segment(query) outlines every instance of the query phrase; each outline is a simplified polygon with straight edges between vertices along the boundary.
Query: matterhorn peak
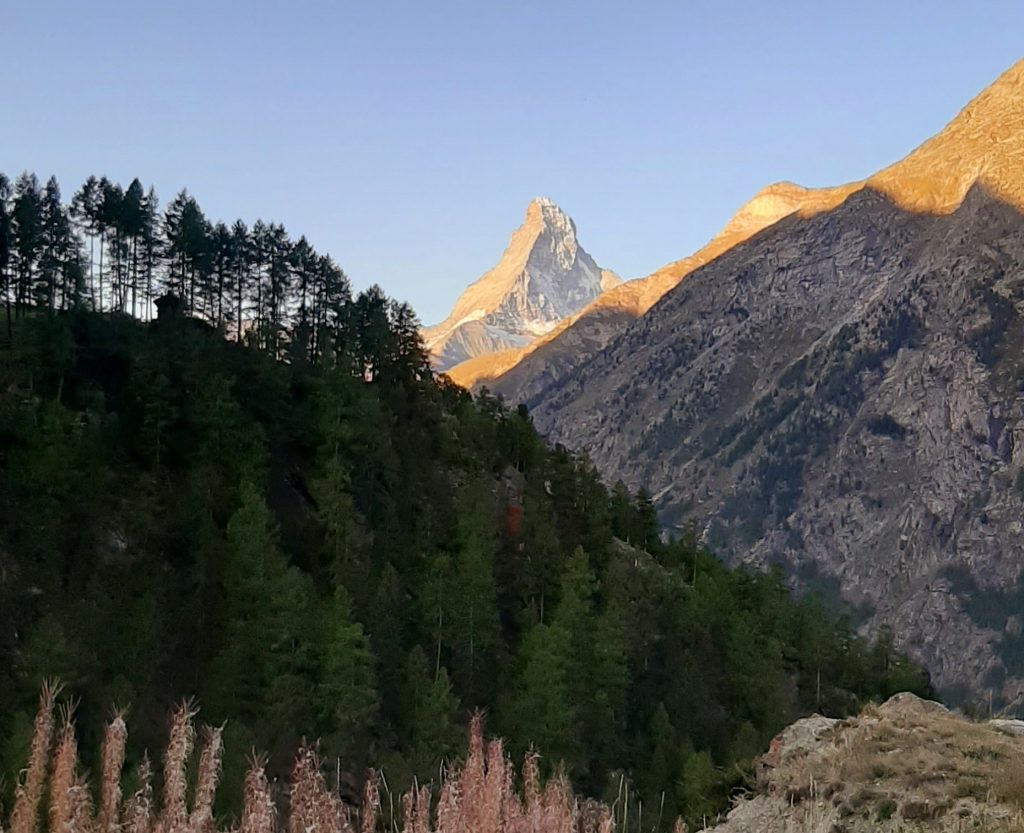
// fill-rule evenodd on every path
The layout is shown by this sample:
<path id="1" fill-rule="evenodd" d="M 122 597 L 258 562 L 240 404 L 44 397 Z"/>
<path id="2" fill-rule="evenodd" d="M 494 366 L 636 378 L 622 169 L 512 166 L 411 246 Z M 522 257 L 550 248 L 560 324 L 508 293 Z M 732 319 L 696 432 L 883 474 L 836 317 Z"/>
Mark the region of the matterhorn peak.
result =
<path id="1" fill-rule="evenodd" d="M 576 228 L 571 218 L 549 197 L 540 196 L 533 199 L 527 209 L 524 229 L 550 229 L 575 238 Z"/>
<path id="2" fill-rule="evenodd" d="M 579 244 L 575 223 L 552 199 L 540 195 L 529 203 L 523 225 L 513 233 L 510 243 L 498 264 L 468 288 L 445 321 L 424 331 L 424 337 L 439 369 L 447 369 L 464 360 L 513 347 L 522 347 L 550 331 L 564 319 L 578 312 L 606 289 L 620 282 L 617 275 L 601 268 Z"/>
<path id="3" fill-rule="evenodd" d="M 563 213 L 557 204 L 550 197 L 544 196 L 538 196 L 532 200 L 528 208 L 528 216 L 531 209 L 535 208 L 540 209 L 552 209 L 560 213 Z"/>

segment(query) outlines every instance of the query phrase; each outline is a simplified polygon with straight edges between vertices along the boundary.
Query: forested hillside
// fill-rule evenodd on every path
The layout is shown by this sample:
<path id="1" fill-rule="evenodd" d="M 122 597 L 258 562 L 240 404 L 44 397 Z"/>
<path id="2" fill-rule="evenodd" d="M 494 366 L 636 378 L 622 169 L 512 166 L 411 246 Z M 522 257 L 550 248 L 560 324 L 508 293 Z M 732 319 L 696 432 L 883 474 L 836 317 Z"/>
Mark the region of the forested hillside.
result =
<path id="1" fill-rule="evenodd" d="M 561 759 L 581 792 L 615 797 L 625 775 L 635 797 L 668 823 L 678 811 L 694 818 L 717 809 L 770 738 L 789 720 L 814 710 L 840 715 L 899 689 L 927 690 L 927 678 L 894 652 L 887 637 L 868 647 L 812 598 L 792 600 L 779 575 L 730 571 L 690 539 L 662 543 L 649 498 L 604 486 L 587 458 L 543 444 L 524 408 L 513 411 L 432 376 L 413 313 L 375 288 L 355 295 L 330 258 L 311 255 L 314 271 L 303 272 L 302 239 L 263 260 L 248 243 L 231 270 L 219 264 L 217 225 L 196 221 L 189 235 L 174 237 L 176 213 L 146 228 L 72 222 L 74 215 L 23 176 L 0 216 L 4 286 L 10 324 L 0 344 L 0 761 L 8 795 L 27 753 L 40 684 L 58 676 L 77 699 L 84 760 L 96 762 L 99 729 L 113 706 L 128 707 L 129 761 L 165 745 L 166 716 L 175 701 L 196 695 L 207 723 L 225 725 L 225 812 L 235 812 L 250 749 L 267 751 L 271 775 L 286 772 L 302 739 L 321 738 L 321 751 L 354 795 L 367 765 L 381 766 L 395 785 L 436 776 L 438 761 L 458 753 L 471 710 L 486 708 L 490 732 L 505 736 L 515 756 L 534 743 L 549 771 Z M 38 244 L 27 243 L 32 192 L 41 200 Z M 157 294 L 169 291 L 159 320 L 144 321 Z"/>

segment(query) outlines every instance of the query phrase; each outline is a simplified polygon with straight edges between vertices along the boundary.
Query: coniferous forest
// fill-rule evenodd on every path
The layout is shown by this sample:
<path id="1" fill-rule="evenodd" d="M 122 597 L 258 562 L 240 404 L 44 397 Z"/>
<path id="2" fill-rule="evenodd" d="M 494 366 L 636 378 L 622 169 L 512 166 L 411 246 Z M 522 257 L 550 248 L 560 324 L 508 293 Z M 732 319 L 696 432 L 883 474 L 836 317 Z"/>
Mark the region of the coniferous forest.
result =
<path id="1" fill-rule="evenodd" d="M 728 569 L 692 537 L 663 541 L 649 495 L 606 486 L 584 455 L 544 445 L 524 408 L 512 409 L 485 393 L 475 397 L 431 372 L 413 311 L 375 287 L 355 294 L 337 263 L 275 223 L 212 223 L 185 191 L 161 210 L 153 189 L 91 178 L 66 202 L 57 183 L 24 174 L 13 184 L 0 175 L 0 592 L 0 762 L 5 807 L 29 748 L 40 685 L 58 677 L 77 702 L 82 758 L 96 769 L 101 729 L 114 707 L 127 709 L 129 763 L 163 747 L 173 704 L 194 695 L 206 723 L 226 726 L 221 814 L 236 814 L 250 750 L 263 751 L 272 776 L 287 772 L 302 741 L 317 739 L 343 790 L 357 795 L 367 766 L 379 766 L 396 785 L 435 780 L 439 762 L 459 755 L 472 712 L 479 708 L 516 757 L 535 746 L 548 773 L 562 761 L 577 791 L 613 801 L 626 783 L 649 819 L 700 818 L 721 808 L 777 730 L 813 710 L 840 716 L 901 689 L 928 692 L 927 677 L 894 651 L 887 633 L 869 645 L 814 597 L 792 598 L 781 574 Z"/>

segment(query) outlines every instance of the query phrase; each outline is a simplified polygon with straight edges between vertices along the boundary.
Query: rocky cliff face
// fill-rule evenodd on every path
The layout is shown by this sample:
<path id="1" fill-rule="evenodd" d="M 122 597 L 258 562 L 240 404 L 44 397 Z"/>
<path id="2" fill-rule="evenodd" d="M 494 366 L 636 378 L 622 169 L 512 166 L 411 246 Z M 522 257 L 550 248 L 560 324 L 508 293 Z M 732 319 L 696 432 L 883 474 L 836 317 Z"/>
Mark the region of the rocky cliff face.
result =
<path id="1" fill-rule="evenodd" d="M 518 387 L 541 429 L 556 441 L 587 449 L 606 477 L 654 490 L 663 519 L 672 526 L 695 521 L 716 549 L 735 560 L 784 564 L 797 583 L 839 592 L 869 627 L 892 626 L 902 646 L 924 663 L 945 690 L 975 696 L 992 691 L 1010 701 L 1024 688 L 1024 475 L 1024 164 L 1024 68 L 1021 63 L 964 110 L 948 128 L 909 157 L 865 182 L 814 192 L 787 216 L 694 269 L 647 312 L 598 348 Z"/>
<path id="2" fill-rule="evenodd" d="M 507 349 L 524 347 L 553 329 L 561 321 L 584 307 L 603 292 L 620 282 L 615 274 L 601 268 L 579 244 L 574 222 L 548 198 L 537 198 L 528 208 L 524 225 L 517 230 L 498 265 L 468 288 L 445 321 L 424 331 L 424 339 L 440 370 L 446 370 L 462 361 Z"/>

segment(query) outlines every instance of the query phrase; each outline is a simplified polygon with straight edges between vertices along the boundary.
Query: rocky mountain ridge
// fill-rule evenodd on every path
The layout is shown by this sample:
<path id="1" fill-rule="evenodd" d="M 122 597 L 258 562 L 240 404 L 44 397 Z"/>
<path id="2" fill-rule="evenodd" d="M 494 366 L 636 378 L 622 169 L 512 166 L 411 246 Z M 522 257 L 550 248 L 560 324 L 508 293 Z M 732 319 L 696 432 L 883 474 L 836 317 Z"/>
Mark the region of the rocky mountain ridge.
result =
<path id="1" fill-rule="evenodd" d="M 606 477 L 652 488 L 664 522 L 681 526 L 695 521 L 706 540 L 732 560 L 783 565 L 795 583 L 841 596 L 867 628 L 891 627 L 904 647 L 931 670 L 937 684 L 952 696 L 1014 702 L 1024 689 L 1024 579 L 1024 216 L 1024 69 L 1021 62 L 972 102 L 946 128 L 903 160 L 864 181 L 831 189 L 793 192 L 796 209 L 694 268 L 645 313 L 609 337 L 623 319 L 590 329 L 582 347 L 524 375 L 517 366 L 493 387 L 530 407 L 538 427 L 554 441 L 587 450 Z M 584 315 L 558 338 L 588 332 Z M 773 215 L 748 212 L 748 229 Z"/>
<path id="2" fill-rule="evenodd" d="M 522 348 L 549 331 L 621 280 L 614 273 L 601 268 L 578 242 L 575 224 L 552 200 L 541 197 L 530 202 L 524 223 L 513 235 L 510 243 L 499 263 L 469 287 L 458 300 L 446 321 L 423 331 L 424 339 L 439 370 L 446 370 L 463 361 L 509 348 Z"/>
<path id="3" fill-rule="evenodd" d="M 548 383 L 573 369 L 606 344 L 631 321 L 647 312 L 668 290 L 675 286 L 688 274 L 782 218 L 821 203 L 823 194 L 786 181 L 765 188 L 739 210 L 717 236 L 695 254 L 669 264 L 646 277 L 621 283 L 605 292 L 576 314 L 568 317 L 550 332 L 527 345 L 478 356 L 461 363 L 448 371 L 453 380 L 467 387 L 486 385 L 507 398 L 519 401 L 531 398 Z"/>
<path id="4" fill-rule="evenodd" d="M 809 189 L 785 181 L 769 186 L 754 196 L 706 246 L 693 255 L 667 265 L 646 277 L 625 283 L 605 293 L 545 337 L 530 344 L 466 362 L 450 371 L 453 379 L 468 387 L 483 384 L 511 399 L 522 400 L 536 396 L 541 388 L 580 363 L 607 343 L 630 321 L 646 313 L 660 298 L 693 271 L 781 219 L 794 214 L 806 217 L 834 208 L 855 191 L 868 186 L 888 195 L 897 204 L 910 211 L 947 213 L 960 204 L 972 184 L 983 184 L 995 197 L 1019 206 L 1024 205 L 1024 181 L 1018 172 L 1024 158 L 1019 139 L 1023 119 L 1019 104 L 1024 94 L 1024 61 L 1018 62 L 964 108 L 945 129 L 898 162 L 868 178 L 837 187 Z"/>

